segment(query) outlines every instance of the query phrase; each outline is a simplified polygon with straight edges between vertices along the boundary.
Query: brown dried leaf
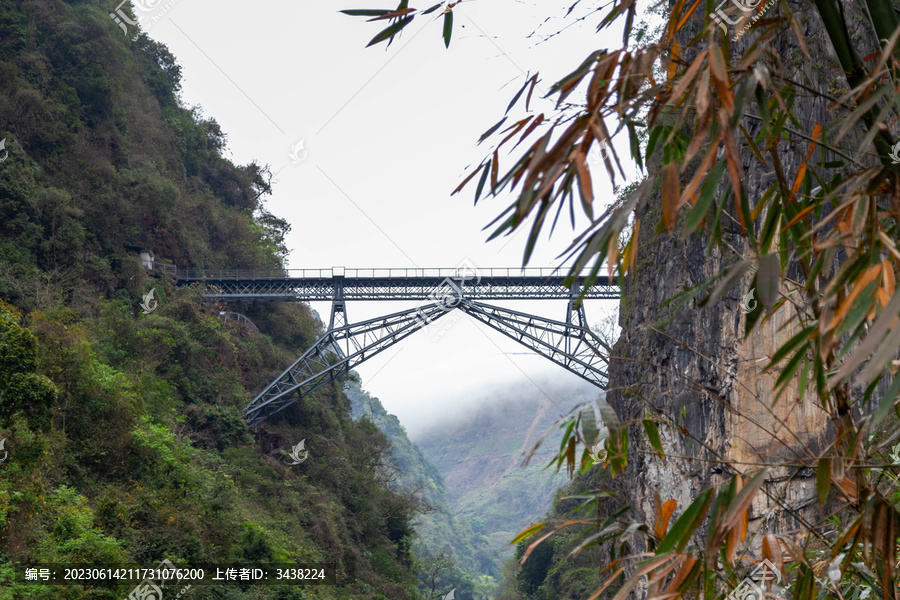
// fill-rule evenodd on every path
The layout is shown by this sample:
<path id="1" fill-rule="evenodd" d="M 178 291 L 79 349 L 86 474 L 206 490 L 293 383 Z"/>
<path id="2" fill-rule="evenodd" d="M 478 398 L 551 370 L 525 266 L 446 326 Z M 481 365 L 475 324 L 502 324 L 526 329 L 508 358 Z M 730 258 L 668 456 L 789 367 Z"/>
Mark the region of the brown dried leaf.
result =
<path id="1" fill-rule="evenodd" d="M 694 80 L 706 57 L 708 50 L 705 50 L 699 53 L 685 73 L 682 75 L 674 89 L 671 97 L 673 101 L 677 102 L 681 98 L 685 91 L 691 83 Z"/>
<path id="2" fill-rule="evenodd" d="M 800 188 L 803 182 L 806 173 L 807 167 L 807 163 L 803 162 L 800 166 L 793 182 L 790 195 L 788 199 L 788 203 L 792 202 L 797 192 Z"/>
<path id="3" fill-rule="evenodd" d="M 662 170 L 661 185 L 662 209 L 664 224 L 669 234 L 673 231 L 681 199 L 679 175 L 677 165 L 673 162 L 665 165 Z"/>
<path id="4" fill-rule="evenodd" d="M 778 568 L 779 572 L 784 573 L 784 561 L 780 545 L 777 538 L 772 534 L 767 534 L 763 536 L 762 545 L 762 560 L 769 560 Z"/>
<path id="5" fill-rule="evenodd" d="M 674 511 L 677 506 L 677 500 L 671 499 L 663 503 L 659 508 L 654 526 L 654 531 L 658 538 L 662 539 L 665 535 L 667 531 L 669 522 Z"/>
<path id="6" fill-rule="evenodd" d="M 695 101 L 698 115 L 698 121 L 702 121 L 708 118 L 708 113 L 711 99 L 710 78 L 710 72 L 707 68 L 702 74 L 698 85 L 696 89 Z M 684 160 L 685 164 L 690 161 Z"/>
<path id="7" fill-rule="evenodd" d="M 716 146 L 712 144 L 703 161 L 696 171 L 691 181 L 684 191 L 680 200 L 680 205 L 685 204 L 688 200 L 693 205 L 696 199 L 696 192 L 699 187 L 706 178 L 713 159 L 717 154 Z"/>
<path id="8" fill-rule="evenodd" d="M 712 44 L 709 49 L 710 65 L 711 76 L 723 105 L 728 112 L 729 120 L 734 111 L 734 104 L 733 95 L 730 89 L 726 64 L 721 49 L 717 44 Z"/>
<path id="9" fill-rule="evenodd" d="M 833 481 L 838 488 L 851 502 L 855 502 L 858 498 L 857 485 L 854 479 L 845 476 L 843 478 Z"/>
<path id="10" fill-rule="evenodd" d="M 593 203 L 594 198 L 593 193 L 593 186 L 590 173 L 585 163 L 586 159 L 586 155 L 583 149 L 577 153 L 574 162 L 580 191 L 582 198 L 582 202 L 586 208 Z"/>
<path id="11" fill-rule="evenodd" d="M 725 109 L 720 109 L 718 115 L 720 124 L 722 128 L 725 140 L 725 151 L 729 176 L 732 186 L 732 190 L 735 201 L 736 213 L 743 232 L 746 234 L 747 226 L 740 206 L 742 189 L 743 171 L 741 160 L 733 130 L 730 126 L 730 117 Z"/>
<path id="12" fill-rule="evenodd" d="M 665 592 L 664 596 L 668 598 L 676 598 L 678 588 L 685 580 L 696 563 L 696 559 L 692 556 L 688 556 L 677 573 L 674 576 Z"/>

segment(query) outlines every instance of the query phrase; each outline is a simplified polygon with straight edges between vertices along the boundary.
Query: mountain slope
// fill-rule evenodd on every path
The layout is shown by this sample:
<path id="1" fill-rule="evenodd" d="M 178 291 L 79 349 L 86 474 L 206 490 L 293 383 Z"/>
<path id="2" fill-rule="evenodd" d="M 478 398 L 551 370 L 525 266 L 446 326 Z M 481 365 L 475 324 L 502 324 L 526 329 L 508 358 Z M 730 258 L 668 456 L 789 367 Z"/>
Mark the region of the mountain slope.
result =
<path id="1" fill-rule="evenodd" d="M 584 525 L 574 525 L 566 528 L 535 548 L 523 565 L 519 564 L 528 546 L 534 541 L 530 539 L 520 542 L 515 549 L 515 555 L 504 565 L 504 576 L 498 587 L 497 600 L 582 600 L 592 595 L 608 577 L 603 572 L 609 557 L 600 546 L 588 547 L 574 557 L 570 554 L 577 544 L 586 540 L 582 535 L 589 527 Z M 595 465 L 583 474 L 576 474 L 572 481 L 557 490 L 551 508 L 534 520 L 560 523 L 571 519 L 584 520 L 598 516 L 607 517 L 616 507 L 603 506 L 573 513 L 575 509 L 582 505 L 583 499 L 572 499 L 571 497 L 595 492 L 608 484 L 608 474 Z M 614 590 L 605 592 L 604 598 L 612 597 Z"/>
<path id="2" fill-rule="evenodd" d="M 339 586 L 314 589 L 194 588 L 191 598 L 416 598 L 416 575 L 409 550 L 415 506 L 380 477 L 389 458 L 390 442 L 373 424 L 352 420 L 341 380 L 294 405 L 251 434 L 241 418 L 251 390 L 313 341 L 322 326 L 302 304 L 232 305 L 255 323 L 260 333 L 232 321 L 225 322 L 189 288 L 178 288 L 163 272 L 142 270 L 137 253 L 147 247 L 161 260 L 185 268 L 278 268 L 283 264 L 286 223 L 267 213 L 262 200 L 269 190 L 268 173 L 258 165 L 235 166 L 222 157 L 226 137 L 216 123 L 179 102 L 179 67 L 166 48 L 143 35 L 133 42 L 111 21 L 107 2 L 17 1 L 0 5 L 0 134 L 10 155 L 0 164 L 0 435 L 8 455 L 0 465 L 0 598 L 125 598 L 135 584 L 99 589 L 27 587 L 12 583 L 13 561 L 154 566 L 165 557 L 180 565 L 229 562 L 316 561 L 336 563 Z M 305 438 L 309 459 L 293 466 L 284 453 Z M 144 312 L 138 306 L 151 290 L 159 304 Z"/>
<path id="3" fill-rule="evenodd" d="M 550 507 L 557 487 L 565 483 L 564 477 L 544 470 L 554 453 L 553 445 L 558 434 L 556 429 L 526 467 L 522 465 L 526 454 L 542 435 L 552 428 L 561 413 L 594 397 L 598 390 L 590 384 L 566 380 L 567 384 L 539 380 L 540 390 L 531 384 L 482 392 L 480 408 L 463 413 L 457 420 L 432 429 L 415 440 L 426 458 L 434 464 L 444 477 L 452 510 L 458 519 L 470 523 L 476 531 L 491 540 L 489 547 L 505 559 L 514 551 L 507 544 L 518 532 L 540 516 Z M 497 563 L 494 573 L 501 568 Z"/>
<path id="4" fill-rule="evenodd" d="M 459 598 L 469 598 L 479 578 L 485 575 L 499 577 L 499 553 L 483 535 L 476 534 L 467 520 L 458 519 L 451 508 L 443 476 L 431 462 L 427 460 L 419 447 L 410 440 L 396 416 L 387 413 L 380 401 L 360 388 L 358 382 L 349 382 L 344 391 L 351 402 L 354 418 L 373 422 L 392 442 L 391 463 L 396 472 L 399 487 L 405 489 L 419 497 L 426 506 L 425 512 L 418 517 L 415 527 L 421 542 L 414 548 L 422 564 L 429 564 L 442 555 L 451 558 L 456 568 L 449 567 L 441 579 L 442 590 L 456 588 Z"/>

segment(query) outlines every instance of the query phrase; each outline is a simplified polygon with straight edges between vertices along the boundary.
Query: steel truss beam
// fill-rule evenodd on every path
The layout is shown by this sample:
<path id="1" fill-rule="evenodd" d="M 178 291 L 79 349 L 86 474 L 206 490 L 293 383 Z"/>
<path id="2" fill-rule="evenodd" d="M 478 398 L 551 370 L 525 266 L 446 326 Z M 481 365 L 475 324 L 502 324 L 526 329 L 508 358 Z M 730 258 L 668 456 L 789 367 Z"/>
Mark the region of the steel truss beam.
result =
<path id="1" fill-rule="evenodd" d="M 179 278 L 179 285 L 198 284 L 202 286 L 204 299 L 211 301 L 332 301 L 339 289 L 346 300 L 399 300 L 428 301 L 435 290 L 445 284 L 448 278 L 432 277 L 355 277 L 334 276 L 330 277 L 280 278 Z M 485 275 L 477 278 L 455 279 L 464 296 L 474 300 L 495 300 L 568 299 L 571 293 L 562 276 L 504 276 Z M 620 297 L 620 290 L 614 279 L 601 275 L 585 295 L 589 299 L 616 299 Z"/>
<path id="2" fill-rule="evenodd" d="M 565 323 L 482 303 L 460 296 L 448 302 L 446 297 L 440 301 L 351 325 L 341 323 L 346 317 L 343 298 L 340 292 L 335 295 L 330 328 L 320 339 L 286 370 L 268 385 L 245 409 L 245 420 L 252 427 L 349 371 L 364 361 L 411 335 L 426 325 L 456 308 L 601 388 L 606 386 L 609 348 L 587 326 L 583 306 L 576 304 L 577 290 L 572 288 Z"/>

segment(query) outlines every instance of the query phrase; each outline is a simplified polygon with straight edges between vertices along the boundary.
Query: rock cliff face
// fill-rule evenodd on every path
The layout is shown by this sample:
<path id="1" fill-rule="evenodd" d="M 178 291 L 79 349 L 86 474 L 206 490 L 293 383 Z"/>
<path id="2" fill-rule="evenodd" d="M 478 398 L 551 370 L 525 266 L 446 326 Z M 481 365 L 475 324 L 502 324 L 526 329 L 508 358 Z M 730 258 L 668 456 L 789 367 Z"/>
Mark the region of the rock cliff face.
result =
<path id="1" fill-rule="evenodd" d="M 755 471 L 758 464 L 804 452 L 804 445 L 817 452 L 831 429 L 824 413 L 809 394 L 802 399 L 794 388 L 772 408 L 774 382 L 778 373 L 761 373 L 776 348 L 793 334 L 786 313 L 759 328 L 748 338 L 743 335 L 744 317 L 739 304 L 749 282 L 715 304 L 698 309 L 696 301 L 676 310 L 660 307 L 669 298 L 726 267 L 720 257 L 706 258 L 704 239 L 693 238 L 684 241 L 662 234 L 643 248 L 644 263 L 626 289 L 622 317 L 623 332 L 614 350 L 617 357 L 611 364 L 609 399 L 622 420 L 643 418 L 647 413 L 663 415 L 684 428 L 664 427 L 660 431 L 667 457 L 666 461 L 652 454 L 639 427 L 629 433 L 633 450 L 624 478 L 631 503 L 646 515 L 652 515 L 654 494 L 677 500 L 680 512 L 700 491 L 725 480 L 734 473 L 717 461 L 732 459 L 742 472 Z M 814 473 L 798 473 L 787 487 L 777 481 L 789 473 L 777 471 L 768 491 L 774 495 L 786 492 L 783 502 L 794 509 L 815 508 Z M 775 516 L 779 525 L 790 527 L 786 511 L 761 495 L 750 516 L 758 527 Z M 796 432 L 798 440 L 785 430 Z"/>
<path id="2" fill-rule="evenodd" d="M 652 517 L 654 493 L 677 500 L 679 514 L 697 493 L 730 477 L 734 473 L 717 460 L 732 459 L 741 472 L 751 472 L 779 458 L 818 453 L 834 432 L 830 422 L 811 394 L 801 394 L 796 383 L 773 408 L 774 384 L 779 372 L 761 373 L 775 350 L 796 332 L 786 308 L 745 338 L 745 317 L 739 303 L 751 284 L 749 276 L 716 303 L 698 308 L 703 293 L 681 308 L 664 307 L 665 300 L 726 269 L 738 258 L 715 251 L 707 254 L 707 239 L 701 234 L 682 239 L 677 225 L 673 235 L 651 233 L 661 214 L 658 196 L 643 209 L 640 248 L 635 269 L 624 290 L 619 322 L 623 329 L 611 362 L 608 398 L 622 420 L 642 418 L 648 413 L 664 415 L 683 427 L 660 428 L 667 460 L 654 456 L 639 425 L 630 431 L 632 453 L 625 475 L 619 478 L 622 491 L 641 512 Z M 768 51 L 781 58 L 781 76 L 826 93 L 847 89 L 846 81 L 839 71 L 822 25 L 811 3 L 790 3 L 804 33 L 812 60 L 805 58 L 793 33 L 787 30 Z M 776 470 L 751 509 L 751 534 L 792 530 L 797 514 L 813 521 L 817 511 L 814 472 Z M 819 122 L 828 130 L 842 115 L 825 101 L 797 97 L 794 111 L 807 133 Z M 744 167 L 752 206 L 775 180 L 774 172 L 744 158 Z M 788 179 L 792 178 L 804 156 L 808 145 L 784 143 L 778 148 Z M 741 239 L 735 222 L 724 226 L 727 242 L 749 259 L 756 259 Z M 732 46 L 733 56 L 754 39 L 750 33 Z M 745 119 L 745 126 L 752 135 L 757 131 L 755 122 Z M 860 28 L 867 27 L 860 14 L 856 17 Z M 684 58 L 690 63 L 697 50 Z M 749 158 L 749 150 L 743 145 L 742 153 Z"/>

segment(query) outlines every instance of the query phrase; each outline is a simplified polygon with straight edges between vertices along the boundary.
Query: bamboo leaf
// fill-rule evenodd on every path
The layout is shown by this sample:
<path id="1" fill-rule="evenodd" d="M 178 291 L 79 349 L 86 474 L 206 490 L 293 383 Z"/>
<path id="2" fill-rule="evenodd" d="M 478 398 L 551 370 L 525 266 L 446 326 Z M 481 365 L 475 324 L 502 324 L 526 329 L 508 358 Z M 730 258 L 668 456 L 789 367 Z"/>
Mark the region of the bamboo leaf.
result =
<path id="1" fill-rule="evenodd" d="M 514 538 L 508 545 L 514 545 L 523 540 L 537 533 L 543 529 L 547 522 L 540 522 L 529 527 L 517 534 Z"/>
<path id="2" fill-rule="evenodd" d="M 836 374 L 832 378 L 829 388 L 833 388 L 838 382 L 857 369 L 875 349 L 889 331 L 889 327 L 900 312 L 900 293 L 895 293 L 890 302 L 869 330 L 869 334 L 860 346 L 856 348 L 852 355 L 846 359 Z"/>
<path id="3" fill-rule="evenodd" d="M 621 425 L 617 415 L 611 405 L 603 398 L 598 396 L 595 400 L 602 419 L 605 425 L 610 432 L 610 435 L 617 434 L 621 429 Z"/>
<path id="4" fill-rule="evenodd" d="M 372 22 L 381 20 L 394 19 L 415 12 L 415 9 L 404 8 L 396 10 L 375 17 L 367 20 L 367 22 Z"/>
<path id="5" fill-rule="evenodd" d="M 412 22 L 413 18 L 411 15 L 406 17 L 402 18 L 395 23 L 387 27 L 374 37 L 372 39 L 366 46 L 369 47 L 386 40 L 391 39 L 405 27 Z"/>
<path id="6" fill-rule="evenodd" d="M 872 420 L 872 425 L 873 431 L 882 422 L 889 412 L 897 406 L 897 397 L 900 392 L 900 373 L 894 379 L 890 387 L 885 393 L 883 398 Z"/>
<path id="7" fill-rule="evenodd" d="M 802 344 L 806 343 L 810 338 L 818 329 L 818 324 L 816 323 L 807 327 L 792 337 L 789 341 L 785 343 L 776 351 L 768 365 L 764 369 L 765 372 L 775 366 L 789 354 Z"/>
<path id="8" fill-rule="evenodd" d="M 642 421 L 645 432 L 652 447 L 659 453 L 664 463 L 665 461 L 665 455 L 656 423 L 650 420 L 646 419 Z"/>
<path id="9" fill-rule="evenodd" d="M 703 521 L 713 496 L 713 489 L 708 489 L 700 494 L 677 520 L 661 542 L 657 550 L 658 555 L 668 552 L 674 549 L 680 553 L 688 543 L 692 534 Z"/>
<path id="10" fill-rule="evenodd" d="M 830 490 L 831 474 L 831 461 L 827 458 L 823 458 L 819 460 L 816 484 L 818 498 L 821 505 L 824 506 L 827 500 L 828 494 Z"/>
<path id="11" fill-rule="evenodd" d="M 596 415 L 593 409 L 589 406 L 581 411 L 581 426 L 585 444 L 589 446 L 593 446 L 598 443 L 599 431 L 596 420 Z"/>
<path id="12" fill-rule="evenodd" d="M 649 161 L 653 154 L 661 135 L 669 130 L 670 128 L 666 126 L 658 125 L 652 129 L 649 136 L 646 153 L 646 160 Z"/>
<path id="13" fill-rule="evenodd" d="M 766 217 L 760 236 L 760 253 L 767 253 L 771 248 L 771 244 L 778 229 L 778 225 L 782 212 L 782 204 L 779 202 L 773 202 L 768 211 Z"/>
<path id="14" fill-rule="evenodd" d="M 478 141 L 479 145 L 481 143 L 489 137 L 500 128 L 507 119 L 505 115 L 501 120 L 482 134 Z"/>
<path id="15" fill-rule="evenodd" d="M 710 546 L 711 551 L 716 551 L 730 529 L 731 529 L 743 519 L 745 511 L 749 510 L 753 498 L 758 490 L 766 480 L 770 469 L 762 469 L 743 486 L 737 493 L 725 512 L 717 525 L 717 529 Z"/>
<path id="16" fill-rule="evenodd" d="M 508 113 L 516 103 L 529 85 L 532 81 L 531 79 L 527 79 L 524 84 L 518 91 L 514 96 L 508 105 L 506 109 L 505 113 Z M 446 14 L 452 14 L 451 12 Z M 446 26 L 446 20 L 445 22 L 445 28 Z"/>
<path id="17" fill-rule="evenodd" d="M 387 14 L 392 11 L 381 9 L 349 9 L 338 11 L 344 14 L 352 16 L 379 16 Z"/>
<path id="18" fill-rule="evenodd" d="M 757 291 L 762 302 L 770 313 L 778 299 L 781 276 L 779 258 L 777 254 L 766 254 L 760 258 L 760 263 L 759 270 L 757 274 Z"/>
<path id="19" fill-rule="evenodd" d="M 726 164 L 726 160 L 720 160 L 712 170 L 702 185 L 696 202 L 694 205 L 685 225 L 685 231 L 690 232 L 695 231 L 704 218 L 715 196 L 717 190 L 722 178 Z"/>
<path id="20" fill-rule="evenodd" d="M 720 100 L 730 116 L 735 112 L 735 108 L 732 93 L 729 87 L 729 82 L 726 64 L 721 49 L 718 45 L 713 43 L 710 47 L 709 52 L 711 77 L 719 94 Z"/>
<path id="21" fill-rule="evenodd" d="M 681 197 L 680 184 L 677 163 L 671 162 L 664 166 L 662 172 L 661 183 L 662 211 L 664 223 L 666 228 L 669 233 L 673 232 Z"/>
<path id="22" fill-rule="evenodd" d="M 444 14 L 443 31 L 442 35 L 446 48 L 449 48 L 451 38 L 453 22 L 453 14 L 452 10 L 449 10 Z"/>
<path id="23" fill-rule="evenodd" d="M 677 501 L 673 499 L 668 500 L 663 504 L 657 493 L 655 496 L 655 507 L 656 517 L 654 525 L 654 533 L 657 538 L 661 539 L 665 537 L 670 519 L 677 505 Z"/>
<path id="24" fill-rule="evenodd" d="M 745 316 L 745 336 L 748 336 L 753 330 L 756 325 L 763 316 L 764 310 L 764 305 L 760 302 L 753 301 L 753 308 Z M 758 286 L 756 274 L 752 280 L 750 289 L 755 290 Z"/>

